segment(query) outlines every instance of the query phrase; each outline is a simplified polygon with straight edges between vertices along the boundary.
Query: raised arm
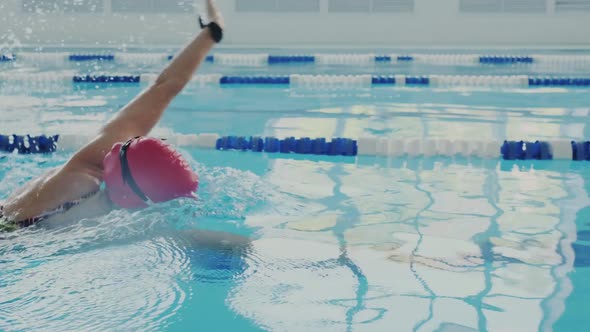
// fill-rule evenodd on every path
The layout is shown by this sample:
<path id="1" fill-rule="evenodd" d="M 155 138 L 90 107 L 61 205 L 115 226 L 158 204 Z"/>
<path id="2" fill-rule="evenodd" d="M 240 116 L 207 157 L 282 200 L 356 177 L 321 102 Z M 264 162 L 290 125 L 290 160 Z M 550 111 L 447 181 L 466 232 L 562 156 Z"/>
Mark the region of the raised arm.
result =
<path id="1" fill-rule="evenodd" d="M 159 75 L 155 82 L 119 111 L 100 131 L 96 138 L 73 156 L 69 163 L 86 167 L 101 169 L 103 159 L 115 143 L 122 142 L 136 136 L 145 136 L 153 129 L 174 97 L 178 95 L 189 82 L 195 72 L 215 43 L 209 28 L 205 28 L 177 55 L 173 58 L 171 62 Z M 212 0 L 206 0 L 209 19 L 222 26 L 221 17 Z"/>

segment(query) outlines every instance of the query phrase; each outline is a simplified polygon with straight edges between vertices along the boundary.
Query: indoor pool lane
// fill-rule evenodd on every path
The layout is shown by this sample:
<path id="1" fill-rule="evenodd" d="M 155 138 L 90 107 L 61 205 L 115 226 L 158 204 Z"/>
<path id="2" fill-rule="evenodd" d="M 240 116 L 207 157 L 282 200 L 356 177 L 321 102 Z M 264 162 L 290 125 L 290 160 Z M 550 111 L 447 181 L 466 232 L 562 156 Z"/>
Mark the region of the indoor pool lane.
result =
<path id="1" fill-rule="evenodd" d="M 588 123 L 589 110 L 586 103 L 587 90 L 554 89 L 550 91 L 481 91 L 465 89 L 393 88 L 366 90 L 351 90 L 317 91 L 273 88 L 269 89 L 252 88 L 225 89 L 192 87 L 178 97 L 171 105 L 154 134 L 161 135 L 211 133 L 244 136 L 275 134 L 279 137 L 330 137 L 339 123 L 343 126 L 342 136 L 353 138 L 368 136 L 376 137 L 470 139 L 499 141 L 508 140 L 542 140 L 561 139 L 582 140 L 590 135 Z M 137 87 L 69 91 L 65 93 L 48 91 L 31 95 L 0 90 L 4 118 L 0 125 L 0 134 L 58 134 L 85 135 L 94 132 L 120 108 L 141 90 Z"/>
<path id="2" fill-rule="evenodd" d="M 146 318 L 158 326 L 180 331 L 198 322 L 241 329 L 286 330 L 318 329 L 335 330 L 385 330 L 394 325 L 403 330 L 432 331 L 447 328 L 497 331 L 516 327 L 523 331 L 552 326 L 560 316 L 569 295 L 575 257 L 570 245 L 576 239 L 576 214 L 590 202 L 584 184 L 589 175 L 567 162 L 537 162 L 532 170 L 529 163 L 459 163 L 443 159 L 402 159 L 393 164 L 377 159 L 362 164 L 277 158 L 233 152 L 194 151 L 189 152 L 205 183 L 200 193 L 203 201 L 196 206 L 172 204 L 166 208 L 129 214 L 116 211 L 104 218 L 38 230 L 2 242 L 3 300 L 4 316 L 1 325 L 38 326 L 86 326 L 80 320 L 88 309 L 104 313 L 105 308 L 96 299 L 84 309 L 68 311 L 68 316 L 55 316 L 58 311 L 31 310 L 45 304 L 48 310 L 56 303 L 85 303 L 100 289 L 101 297 L 132 292 L 137 281 L 114 272 L 126 269 L 140 280 L 143 291 L 120 302 L 126 309 L 104 321 L 97 314 L 92 326 L 111 327 L 125 319 L 125 327 L 144 326 Z M 240 265 L 211 265 L 210 257 L 152 237 L 178 229 L 197 227 L 247 235 L 254 240 Z M 39 157 L 34 161 L 11 155 L 1 161 L 6 170 L 2 182 L 2 195 L 6 195 L 22 172 L 40 172 L 54 157 Z M 57 281 L 72 292 L 44 293 L 55 289 Z M 117 267 L 107 264 L 114 255 L 122 255 Z M 64 271 L 74 271 L 66 278 L 56 278 Z M 25 321 L 17 319 L 25 312 L 29 318 Z M 154 309 L 143 308 L 151 302 Z"/>
<path id="3" fill-rule="evenodd" d="M 574 257 L 567 248 L 575 238 L 575 233 L 567 233 L 575 225 L 574 214 L 589 201 L 570 198 L 575 189 L 566 186 L 581 179 L 579 174 L 546 170 L 499 170 L 494 167 L 452 165 L 448 166 L 436 165 L 433 170 L 328 164 L 278 159 L 265 179 L 283 193 L 295 196 L 299 200 L 288 202 L 301 207 L 294 213 L 285 212 L 280 203 L 273 203 L 273 210 L 284 212 L 272 217 L 267 210 L 261 215 L 248 216 L 245 223 L 260 230 L 261 238 L 252 244 L 259 261 L 250 261 L 248 277 L 238 281 L 228 302 L 237 312 L 272 330 L 328 329 L 383 330 L 395 325 L 402 330 L 434 331 L 444 327 L 496 331 L 514 328 L 525 331 L 552 325 L 564 304 L 570 281 L 566 275 L 571 271 Z M 279 174 L 292 174 L 293 179 L 284 178 Z"/>
<path id="4" fill-rule="evenodd" d="M 590 73 L 588 52 L 584 50 L 573 52 L 530 50 L 515 50 L 509 54 L 499 50 L 454 50 L 392 49 L 384 48 L 367 50 L 351 49 L 327 49 L 319 50 L 301 48 L 293 49 L 242 49 L 233 47 L 228 49 L 217 49 L 210 53 L 200 69 L 201 73 L 228 73 L 246 75 L 261 74 L 290 74 L 294 72 L 304 74 L 340 74 L 344 71 L 353 74 L 408 74 L 412 75 L 445 74 L 468 75 L 475 71 L 484 75 L 505 75 L 526 74 L 549 75 Z M 0 69 L 9 70 L 15 69 L 33 71 L 69 69 L 84 73 L 117 71 L 124 72 L 157 72 L 170 61 L 177 50 L 173 49 L 127 49 L 126 53 L 118 49 L 103 49 L 99 51 L 84 49 L 53 49 L 49 47 L 41 47 L 34 50 L 25 48 L 13 53 L 3 54 L 5 61 L 0 61 Z"/>
<path id="5" fill-rule="evenodd" d="M 184 147 L 179 148 L 200 176 L 199 201 L 178 200 L 141 211 L 114 211 L 105 217 L 42 225 L 7 236 L 0 235 L 0 330 L 146 330 L 186 331 L 191 329 L 254 331 L 446 331 L 571 331 L 590 324 L 590 318 L 582 311 L 587 297 L 590 259 L 588 217 L 590 172 L 585 161 L 506 161 L 495 158 L 435 157 L 325 156 L 209 150 Z M 175 99 L 152 135 L 165 138 L 185 134 L 215 133 L 224 136 L 391 138 L 410 140 L 480 140 L 500 144 L 505 140 L 587 140 L 590 135 L 588 87 L 456 86 L 343 86 L 227 85 L 193 82 Z M 60 79 L 97 72 L 155 72 L 156 64 L 123 65 L 94 62 L 37 66 L 19 62 L 0 65 L 0 73 L 17 74 L 18 84 L 0 82 L 0 135 L 55 134 L 83 137 L 94 132 L 145 86 L 138 83 L 98 84 Z M 316 65 L 251 67 L 206 63 L 201 73 L 232 75 L 326 74 L 497 75 L 573 75 L 577 71 L 525 66 L 400 64 L 365 66 Z M 42 155 L 0 154 L 0 201 L 29 179 L 69 160 L 71 150 Z M 28 81 L 29 75 L 38 75 L 43 79 Z M 590 71 L 585 67 L 576 74 L 585 75 Z"/>
<path id="6" fill-rule="evenodd" d="M 194 207 L 175 204 L 165 208 L 131 214 L 115 212 L 106 217 L 37 231 L 2 242 L 4 324 L 27 326 L 86 326 L 80 320 L 87 310 L 104 313 L 104 308 L 93 293 L 100 291 L 101 297 L 133 292 L 135 281 L 113 271 L 127 270 L 139 278 L 143 290 L 119 302 L 126 308 L 104 322 L 98 315 L 92 325 L 106 328 L 124 320 L 127 327 L 140 326 L 148 319 L 156 326 L 181 331 L 198 322 L 211 325 L 257 330 L 345 329 L 379 331 L 395 325 L 403 330 L 432 331 L 447 328 L 496 331 L 517 327 L 525 331 L 554 326 L 565 305 L 578 297 L 576 280 L 569 280 L 575 264 L 578 276 L 586 267 L 579 248 L 574 252 L 571 245 L 576 238 L 576 214 L 590 203 L 584 183 L 589 174 L 575 164 L 563 162 L 537 162 L 532 170 L 529 163 L 459 163 L 441 159 L 403 159 L 398 163 L 386 165 L 379 158 L 363 164 L 275 158 L 232 152 L 210 152 L 194 150 L 189 152 L 205 183 L 200 194 L 203 201 Z M 247 235 L 253 239 L 250 250 L 236 262 L 226 264 L 221 253 L 202 253 L 158 236 L 178 229 L 196 227 Z M 22 171 L 41 172 L 48 157 L 27 161 L 19 156 L 9 156 L 2 161 L 8 173 L 1 179 L 4 196 Z M 85 303 L 93 298 L 85 310 L 67 310 L 68 316 L 58 316 L 50 308 L 56 303 Z M 114 255 L 120 256 L 118 268 L 107 264 Z M 59 287 L 76 291 L 44 294 Z M 36 319 L 19 320 L 24 311 Z M 58 277 L 64 271 L 75 271 L 66 278 Z M 567 321 L 570 309 L 567 305 L 562 319 Z M 44 305 L 49 311 L 31 310 Z M 28 279 L 37 281 L 24 287 Z"/>

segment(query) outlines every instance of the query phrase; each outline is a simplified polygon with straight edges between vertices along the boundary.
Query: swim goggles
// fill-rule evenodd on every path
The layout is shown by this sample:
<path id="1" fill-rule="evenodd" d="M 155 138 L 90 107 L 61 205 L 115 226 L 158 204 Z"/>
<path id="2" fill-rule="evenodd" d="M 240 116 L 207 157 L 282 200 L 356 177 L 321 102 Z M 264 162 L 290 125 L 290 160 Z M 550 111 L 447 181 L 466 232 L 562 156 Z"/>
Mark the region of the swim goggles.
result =
<path id="1" fill-rule="evenodd" d="M 129 186 L 137 196 L 141 199 L 149 206 L 154 204 L 152 200 L 141 190 L 132 176 L 127 157 L 127 152 L 130 145 L 134 140 L 140 138 L 140 136 L 138 136 L 128 140 L 121 148 L 119 155 L 122 173 L 123 183 L 129 185 Z"/>

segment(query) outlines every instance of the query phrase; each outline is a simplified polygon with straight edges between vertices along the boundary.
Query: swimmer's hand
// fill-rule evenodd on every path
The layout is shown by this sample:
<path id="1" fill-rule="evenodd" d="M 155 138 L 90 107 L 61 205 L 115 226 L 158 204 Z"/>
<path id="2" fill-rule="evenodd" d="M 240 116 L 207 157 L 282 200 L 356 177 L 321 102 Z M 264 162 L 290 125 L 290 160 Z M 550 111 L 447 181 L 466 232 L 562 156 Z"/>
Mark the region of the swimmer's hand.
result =
<path id="1" fill-rule="evenodd" d="M 206 0 L 207 14 L 208 19 L 210 22 L 214 22 L 218 24 L 222 29 L 224 29 L 224 25 L 223 18 L 221 14 L 217 8 L 214 0 Z"/>

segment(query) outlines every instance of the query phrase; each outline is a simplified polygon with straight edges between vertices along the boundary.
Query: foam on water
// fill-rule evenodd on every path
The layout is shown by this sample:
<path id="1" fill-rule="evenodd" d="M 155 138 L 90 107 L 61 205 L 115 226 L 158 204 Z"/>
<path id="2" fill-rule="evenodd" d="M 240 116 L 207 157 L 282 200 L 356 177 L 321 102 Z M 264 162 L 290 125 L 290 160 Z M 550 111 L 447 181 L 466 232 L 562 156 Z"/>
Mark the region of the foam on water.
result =
<path id="1" fill-rule="evenodd" d="M 260 177 L 252 173 L 229 168 L 210 168 L 193 163 L 203 182 L 199 201 L 178 200 L 140 211 L 115 210 L 106 216 L 64 224 L 56 223 L 42 225 L 5 235 L 0 241 L 0 308 L 0 329 L 35 329 L 150 330 L 163 328 L 167 321 L 182 305 L 188 295 L 182 285 L 195 279 L 211 282 L 228 282 L 240 268 L 241 253 L 234 248 L 247 246 L 247 237 L 238 235 L 246 232 L 240 222 L 248 211 L 264 200 L 269 193 Z M 0 196 L 4 198 L 15 188 L 45 171 L 47 167 L 60 164 L 67 160 L 67 156 L 56 154 L 50 157 L 6 156 L 2 161 Z M 212 216 L 230 233 L 208 232 L 204 229 L 202 220 Z"/>

